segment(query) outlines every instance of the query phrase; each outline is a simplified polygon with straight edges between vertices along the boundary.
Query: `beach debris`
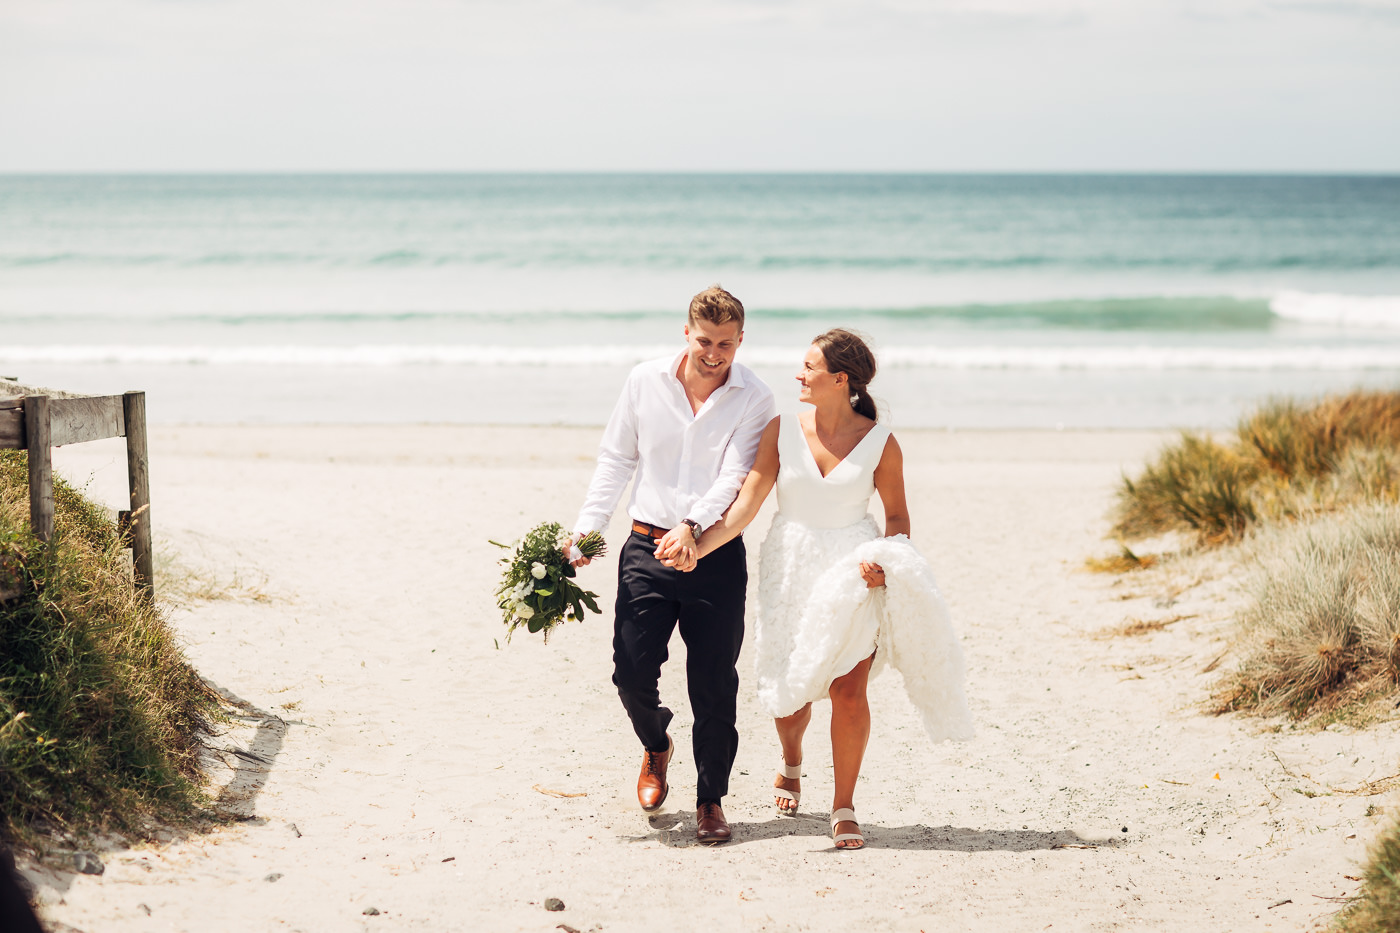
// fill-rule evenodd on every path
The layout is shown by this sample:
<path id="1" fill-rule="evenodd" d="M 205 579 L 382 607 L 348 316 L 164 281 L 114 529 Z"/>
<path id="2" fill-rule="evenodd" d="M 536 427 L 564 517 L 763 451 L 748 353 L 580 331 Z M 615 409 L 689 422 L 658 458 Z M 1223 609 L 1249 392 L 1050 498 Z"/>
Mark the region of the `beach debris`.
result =
<path id="1" fill-rule="evenodd" d="M 532 789 L 539 793 L 549 796 L 564 798 L 568 798 L 587 797 L 587 792 L 565 792 L 544 787 L 539 784 L 534 784 Z"/>
<path id="2" fill-rule="evenodd" d="M 289 827 L 293 832 L 297 838 L 302 838 L 303 835 L 295 823 L 290 823 Z"/>
<path id="3" fill-rule="evenodd" d="M 148 916 L 152 915 L 152 910 L 146 903 L 140 903 L 136 906 L 140 909 Z"/>
<path id="4" fill-rule="evenodd" d="M 95 853 L 81 851 L 73 853 L 72 859 L 75 869 L 80 873 L 92 875 L 102 875 L 105 871 L 105 865 Z"/>
<path id="5" fill-rule="evenodd" d="M 547 911 L 561 911 L 565 909 L 565 904 L 561 899 L 554 897 L 545 898 L 544 907 Z"/>
<path id="6" fill-rule="evenodd" d="M 450 862 L 455 860 L 455 856 L 449 856 L 441 860 L 443 863 Z"/>
<path id="7" fill-rule="evenodd" d="M 578 929 L 564 923 L 556 924 L 556 929 L 562 930 L 566 933 L 581 933 Z"/>
<path id="8" fill-rule="evenodd" d="M 362 912 L 362 914 L 368 916 L 376 916 L 381 913 L 376 907 L 371 906 L 366 908 Z"/>
<path id="9" fill-rule="evenodd" d="M 281 873 L 275 872 L 267 875 L 264 879 L 266 882 L 273 883 L 285 876 Z"/>
<path id="10" fill-rule="evenodd" d="M 1293 903 L 1292 899 L 1284 899 L 1270 905 L 1268 909 L 1272 910 L 1272 909 L 1288 904 Z"/>
<path id="11" fill-rule="evenodd" d="M 1215 780 L 1221 780 L 1220 772 L 1216 772 L 1213 776 L 1214 781 Z"/>

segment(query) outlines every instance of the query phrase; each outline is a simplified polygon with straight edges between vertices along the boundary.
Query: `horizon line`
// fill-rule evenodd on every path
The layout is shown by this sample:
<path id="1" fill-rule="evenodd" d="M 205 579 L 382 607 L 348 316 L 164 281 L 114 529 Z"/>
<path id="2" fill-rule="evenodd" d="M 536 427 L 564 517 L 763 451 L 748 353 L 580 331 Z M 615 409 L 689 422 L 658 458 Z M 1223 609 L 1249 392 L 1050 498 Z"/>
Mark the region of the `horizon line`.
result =
<path id="1" fill-rule="evenodd" d="M 1144 177 L 1400 177 L 1400 169 L 1006 169 L 400 169 L 0 169 L 0 177 L 29 176 L 67 177 L 84 176 L 376 176 L 697 176 L 978 176 L 1035 177 L 1053 176 Z"/>

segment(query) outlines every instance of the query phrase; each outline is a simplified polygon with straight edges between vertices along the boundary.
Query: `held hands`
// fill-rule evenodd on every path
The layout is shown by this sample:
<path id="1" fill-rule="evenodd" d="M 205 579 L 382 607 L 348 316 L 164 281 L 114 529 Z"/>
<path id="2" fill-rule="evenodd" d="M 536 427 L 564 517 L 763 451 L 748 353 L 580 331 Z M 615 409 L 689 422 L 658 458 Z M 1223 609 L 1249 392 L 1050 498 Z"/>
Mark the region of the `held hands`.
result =
<path id="1" fill-rule="evenodd" d="M 692 571 L 698 562 L 698 544 L 689 525 L 682 523 L 669 531 L 658 543 L 653 555 L 665 565 L 684 572 Z"/>
<path id="2" fill-rule="evenodd" d="M 883 570 L 878 564 L 863 561 L 860 565 L 861 574 L 867 585 L 867 588 L 873 588 L 885 585 L 885 575 Z"/>

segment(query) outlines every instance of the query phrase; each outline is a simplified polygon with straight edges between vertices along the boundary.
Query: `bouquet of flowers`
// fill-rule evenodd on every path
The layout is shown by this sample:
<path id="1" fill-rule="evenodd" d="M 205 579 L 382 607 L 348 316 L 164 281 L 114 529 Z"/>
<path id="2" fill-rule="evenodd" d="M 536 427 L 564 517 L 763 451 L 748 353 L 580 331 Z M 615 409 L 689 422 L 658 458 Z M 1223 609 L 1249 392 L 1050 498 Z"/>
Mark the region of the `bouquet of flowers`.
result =
<path id="1" fill-rule="evenodd" d="M 582 620 L 585 607 L 596 613 L 601 613 L 594 593 L 584 590 L 573 581 L 576 571 L 566 556 L 571 549 L 571 535 L 558 523 L 551 522 L 538 525 L 511 545 L 489 542 L 513 553 L 501 559 L 505 569 L 496 595 L 507 629 L 507 642 L 516 628 L 523 625 L 532 633 L 543 631 L 546 644 L 551 629 L 565 619 Z M 591 532 L 572 546 L 589 559 L 601 556 L 606 552 L 606 545 L 601 533 Z"/>

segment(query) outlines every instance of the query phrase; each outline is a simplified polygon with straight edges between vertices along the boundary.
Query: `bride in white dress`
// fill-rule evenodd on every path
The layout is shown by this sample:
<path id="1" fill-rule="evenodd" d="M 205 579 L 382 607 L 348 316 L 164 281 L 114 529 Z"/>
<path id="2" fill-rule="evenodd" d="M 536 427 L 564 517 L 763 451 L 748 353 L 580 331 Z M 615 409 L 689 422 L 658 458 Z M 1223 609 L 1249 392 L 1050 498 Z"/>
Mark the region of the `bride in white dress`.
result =
<path id="1" fill-rule="evenodd" d="M 898 669 L 933 741 L 970 738 L 973 729 L 964 694 L 961 652 L 930 568 L 910 543 L 901 450 L 889 429 L 879 424 L 868 386 L 876 371 L 874 356 L 861 337 L 839 328 L 818 336 L 807 353 L 798 377 L 801 400 L 815 407 L 799 416 L 775 418 L 764 432 L 753 469 L 728 513 L 700 537 L 700 559 L 743 531 L 776 483 L 779 510 L 761 550 L 756 669 L 759 702 L 775 719 L 784 762 L 775 782 L 775 803 L 782 812 L 795 814 L 799 805 L 802 747 L 814 700 L 830 696 L 835 791 L 831 815 L 833 837 L 838 848 L 861 848 L 865 842 L 855 818 L 853 794 L 870 732 L 870 713 L 866 695 L 867 679 L 887 663 Z M 879 492 L 885 515 L 883 535 L 867 509 L 873 493 Z"/>

